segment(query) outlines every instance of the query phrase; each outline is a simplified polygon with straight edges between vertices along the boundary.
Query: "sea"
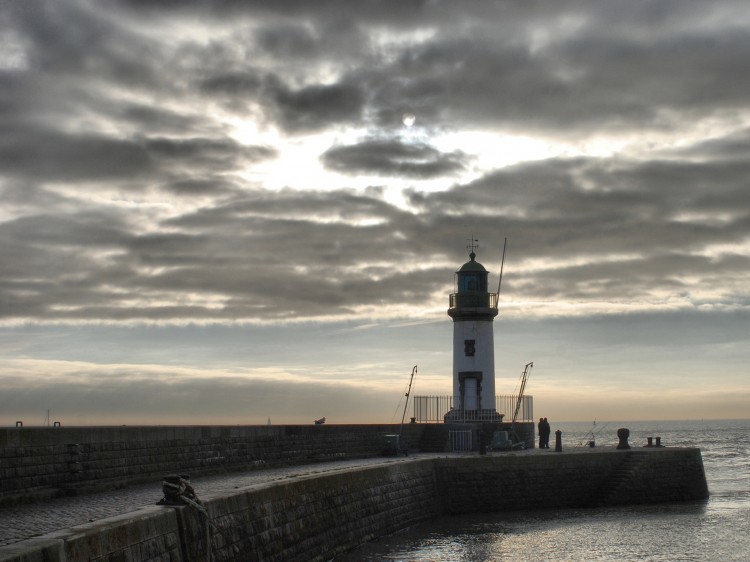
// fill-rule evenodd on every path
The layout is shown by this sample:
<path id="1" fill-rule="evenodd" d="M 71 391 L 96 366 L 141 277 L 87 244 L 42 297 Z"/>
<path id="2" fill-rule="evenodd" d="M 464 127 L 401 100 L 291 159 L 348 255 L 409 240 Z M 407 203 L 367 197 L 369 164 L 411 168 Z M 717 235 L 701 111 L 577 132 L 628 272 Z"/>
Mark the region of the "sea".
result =
<path id="1" fill-rule="evenodd" d="M 625 427 L 630 430 L 630 444 L 634 447 L 645 445 L 649 436 L 661 438 L 662 445 L 670 447 L 694 446 L 701 449 L 710 495 L 706 501 L 639 506 L 575 509 L 556 509 L 440 517 L 366 544 L 360 548 L 335 558 L 334 562 L 391 561 L 669 561 L 750 561 L 750 420 L 717 420 L 554 423 L 551 419 L 552 431 L 561 430 L 563 448 L 585 446 L 593 439 L 596 445 L 617 445 L 617 428 Z"/>

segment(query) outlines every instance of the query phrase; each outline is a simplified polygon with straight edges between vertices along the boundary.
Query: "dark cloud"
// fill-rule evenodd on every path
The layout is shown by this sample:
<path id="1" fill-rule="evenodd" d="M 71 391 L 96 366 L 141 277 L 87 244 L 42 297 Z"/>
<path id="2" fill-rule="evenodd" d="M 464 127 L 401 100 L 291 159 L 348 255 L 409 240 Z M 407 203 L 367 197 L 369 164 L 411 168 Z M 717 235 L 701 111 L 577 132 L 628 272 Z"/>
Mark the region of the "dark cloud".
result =
<path id="1" fill-rule="evenodd" d="M 745 161 L 696 162 L 577 158 L 540 161 L 499 170 L 477 181 L 433 194 L 412 192 L 411 201 L 418 212 L 405 211 L 385 202 L 379 189 L 369 195 L 348 191 L 256 191 L 243 194 L 232 183 L 219 190 L 224 196 L 197 209 L 163 221 L 155 234 L 137 234 L 138 219 L 125 212 L 90 211 L 57 216 L 41 214 L 3 223 L 2 229 L 3 280 L 7 297 L 4 317 L 92 320 L 296 319 L 356 315 L 356 306 L 407 305 L 420 295 L 449 290 L 452 271 L 464 258 L 461 243 L 468 232 L 481 233 L 480 257 L 496 275 L 502 238 L 511 238 L 505 289 L 520 298 L 587 302 L 648 300 L 650 294 L 686 296 L 700 307 L 700 296 L 690 296 L 700 286 L 722 287 L 717 302 L 742 307 L 743 280 L 748 257 L 727 251 L 713 257 L 700 252 L 713 245 L 729 245 L 750 236 L 750 226 L 743 180 L 747 173 Z M 512 269 L 528 258 L 548 260 L 547 268 L 521 275 Z M 166 145 L 160 150 L 187 158 L 195 148 Z M 197 181 L 192 193 L 212 194 L 210 183 Z M 430 262 L 447 260 L 452 266 L 432 267 Z"/>
<path id="2" fill-rule="evenodd" d="M 56 132 L 32 131 L 7 134 L 0 143 L 0 164 L 6 174 L 33 178 L 37 180 L 56 180 L 60 181 L 102 179 L 139 176 L 153 171 L 152 163 L 144 146 L 132 142 L 87 134 L 71 136 Z"/>
<path id="3" fill-rule="evenodd" d="M 9 21 L 17 32 L 24 35 L 25 58 L 30 69 L 43 75 L 53 75 L 69 83 L 84 76 L 136 88 L 157 85 L 160 81 L 153 48 L 157 43 L 140 40 L 142 36 L 135 30 L 130 29 L 127 22 L 106 17 L 90 2 L 75 0 L 64 5 L 44 0 L 34 0 L 20 4 L 10 5 Z"/>
<path id="4" fill-rule="evenodd" d="M 529 236 L 543 235 L 556 251 L 585 252 L 592 239 L 597 240 L 604 252 L 667 251 L 678 247 L 685 250 L 696 250 L 712 243 L 729 243 L 744 236 L 748 215 L 736 203 L 745 201 L 742 178 L 747 171 L 744 161 L 730 162 L 638 161 L 619 159 L 579 159 L 553 159 L 511 167 L 493 173 L 471 184 L 433 195 L 414 193 L 411 201 L 429 215 L 448 209 L 464 209 L 463 215 L 470 213 L 479 215 L 480 224 L 495 221 L 504 221 L 508 228 L 523 229 L 523 239 L 534 245 Z M 543 253 L 549 251 L 541 243 L 536 249 Z"/>
<path id="5" fill-rule="evenodd" d="M 710 244 L 729 244 L 750 234 L 750 219 L 745 212 L 716 221 L 702 214 L 710 210 L 729 211 L 728 202 L 736 197 L 733 184 L 719 184 L 710 164 L 692 165 L 687 174 L 683 162 L 650 163 L 577 159 L 539 162 L 509 169 L 442 193 L 413 196 L 422 213 L 403 212 L 379 199 L 348 192 L 323 193 L 290 191 L 274 194 L 259 192 L 246 198 L 238 197 L 165 222 L 163 234 L 133 235 L 123 218 L 88 216 L 28 219 L 5 224 L 6 253 L 15 266 L 5 272 L 9 294 L 23 294 L 5 317 L 32 315 L 74 319 L 273 319 L 355 315 L 355 305 L 408 304 L 420 294 L 449 290 L 452 267 L 435 269 L 426 265 L 453 247 L 449 260 L 460 266 L 462 248 L 457 246 L 468 231 L 483 232 L 479 256 L 497 265 L 502 237 L 510 237 L 508 291 L 526 299 L 640 302 L 655 293 L 687 295 L 695 291 L 695 278 L 707 285 L 724 287 L 723 302 L 736 306 L 748 260 L 743 254 L 697 255 Z M 546 258 L 551 264 L 543 271 L 518 274 L 511 264 L 534 258 Z M 114 255 L 102 262 L 80 250 L 97 246 L 110 249 Z M 12 280 L 55 275 L 61 282 L 20 285 Z M 148 295 L 152 303 L 136 306 L 123 304 Z M 192 295 L 192 304 L 176 304 L 182 296 Z M 47 275 L 37 260 L 46 254 Z"/>
<path id="6" fill-rule="evenodd" d="M 179 195 L 193 196 L 204 195 L 215 195 L 213 196 L 229 195 L 241 189 L 236 183 L 221 179 L 208 176 L 199 176 L 180 179 L 163 184 L 161 188 Z"/>
<path id="7" fill-rule="evenodd" d="M 7 320 L 102 321 L 218 321 L 301 320 L 374 314 L 386 302 L 401 315 L 429 296 L 450 290 L 454 269 L 465 259 L 464 240 L 473 233 L 481 239 L 480 258 L 497 274 L 503 237 L 510 238 L 508 292 L 519 299 L 573 301 L 589 305 L 684 298 L 687 306 L 743 307 L 748 295 L 742 283 L 750 225 L 745 115 L 750 36 L 737 22 L 745 5 L 721 1 L 709 7 L 695 3 L 564 3 L 539 10 L 520 5 L 417 2 L 292 2 L 106 2 L 106 10 L 87 0 L 64 3 L 37 1 L 14 3 L 2 16 L 14 62 L 0 67 L 0 115 L 5 125 L 0 143 L 2 317 Z M 516 132 L 568 147 L 563 155 L 495 169 L 477 157 L 475 145 L 446 150 L 437 140 L 441 134 L 480 130 L 488 141 Z M 278 190 L 271 165 L 281 162 L 284 175 L 310 164 L 345 175 L 352 188 L 307 175 Z M 586 144 L 616 136 L 638 139 L 613 155 L 592 158 Z M 325 139 L 297 161 L 284 155 L 318 133 Z M 361 176 L 385 178 L 382 186 L 361 187 Z M 418 117 L 408 132 L 400 120 L 406 111 Z M 401 203 L 392 181 L 410 185 Z M 511 272 L 522 264 L 535 265 L 522 276 Z"/>
<path id="8" fill-rule="evenodd" d="M 258 118 L 265 123 L 273 123 L 288 132 L 301 133 L 320 130 L 340 124 L 358 122 L 361 118 L 364 107 L 365 97 L 360 86 L 356 84 L 343 82 L 331 84 L 290 87 L 278 76 L 253 69 L 239 71 L 208 76 L 200 82 L 200 88 L 206 95 L 220 98 L 224 106 L 235 112 L 247 111 L 253 104 L 257 104 L 262 108 Z"/>
<path id="9" fill-rule="evenodd" d="M 268 95 L 276 107 L 279 124 L 285 129 L 291 131 L 303 131 L 319 129 L 345 122 L 357 121 L 362 113 L 364 97 L 359 87 L 349 84 L 317 85 L 296 89 L 292 89 L 277 81 L 273 80 L 268 85 Z"/>
<path id="10" fill-rule="evenodd" d="M 450 320 L 445 313 L 456 270 L 467 259 L 466 238 L 479 238 L 478 259 L 490 272 L 490 287 L 497 287 L 504 239 L 508 242 L 496 329 L 498 391 L 511 393 L 520 366 L 533 359 L 542 400 L 561 405 L 571 388 L 586 388 L 586 402 L 565 406 L 579 417 L 633 389 L 694 391 L 719 364 L 723 375 L 710 381 L 717 396 L 741 396 L 746 381 L 750 200 L 747 126 L 750 47 L 746 2 L 740 0 L 522 3 L 381 0 L 259 1 L 28 0 L 4 3 L 0 13 L 0 337 L 0 410 L 17 419 L 42 418 L 47 407 L 64 423 L 258 423 L 309 422 L 325 414 L 332 421 L 382 421 L 403 394 L 393 382 L 418 362 L 426 394 L 433 383 L 450 388 Z M 716 416 L 698 397 L 682 416 Z M 410 128 L 401 119 L 409 112 L 417 117 Z M 650 419 L 666 415 L 658 403 Z"/>
<path id="11" fill-rule="evenodd" d="M 185 115 L 159 107 L 141 104 L 133 104 L 113 103 L 108 113 L 114 118 L 120 117 L 121 122 L 142 132 L 153 131 L 163 134 L 167 133 L 178 135 L 193 134 L 200 129 L 199 119 L 190 115 Z"/>
<path id="12" fill-rule="evenodd" d="M 221 172 L 246 164 L 273 157 L 276 150 L 265 146 L 249 147 L 227 139 L 187 138 L 183 139 L 161 138 L 119 138 L 89 134 L 65 134 L 54 131 L 28 129 L 23 131 L 10 131 L 0 142 L 0 163 L 6 175 L 30 178 L 45 181 L 89 181 L 93 180 L 145 178 L 164 173 L 169 173 L 184 166 L 215 172 Z"/>
<path id="13" fill-rule="evenodd" d="M 277 27 L 267 27 L 259 30 L 257 34 L 257 42 L 260 49 L 278 57 L 298 57 L 305 58 L 315 55 L 319 47 L 321 40 L 312 26 L 295 24 L 283 24 Z"/>
<path id="14" fill-rule="evenodd" d="M 146 151 L 156 160 L 170 161 L 189 163 L 194 167 L 211 171 L 217 171 L 237 168 L 242 163 L 248 163 L 273 157 L 277 153 L 274 149 L 262 146 L 248 147 L 227 139 L 222 140 L 194 138 L 177 140 L 164 138 L 150 138 L 143 143 Z"/>
<path id="15" fill-rule="evenodd" d="M 700 142 L 681 148 L 664 151 L 665 156 L 675 159 L 682 159 L 690 161 L 709 161 L 716 162 L 724 160 L 733 168 L 727 169 L 727 173 L 733 176 L 736 172 L 734 166 L 743 164 L 746 156 L 750 151 L 750 129 L 745 128 L 728 135 L 705 139 Z M 742 175 L 736 175 L 737 180 L 741 182 Z"/>
<path id="16" fill-rule="evenodd" d="M 357 16 L 343 16 L 350 8 L 337 2 L 281 6 L 186 3 L 183 10 L 152 4 L 125 11 L 121 20 L 105 18 L 87 2 L 72 2 L 64 9 L 50 2 L 30 2 L 31 9 L 14 8 L 8 22 L 26 34 L 28 59 L 37 73 L 36 98 L 52 85 L 47 77 L 55 77 L 57 94 L 46 96 L 46 104 L 80 95 L 104 97 L 98 87 L 105 81 L 164 100 L 176 97 L 199 106 L 219 94 L 226 107 L 239 114 L 260 103 L 262 117 L 290 132 L 316 131 L 327 125 L 373 118 L 381 125 L 390 124 L 407 108 L 433 128 L 502 126 L 508 131 L 535 131 L 574 137 L 606 128 L 609 132 L 681 128 L 680 111 L 723 114 L 744 107 L 750 45 L 747 34 L 729 16 L 739 6 L 727 1 L 715 8 L 716 25 L 726 25 L 720 34 L 704 22 L 704 14 L 691 3 L 667 3 L 657 9 L 647 4 L 624 9 L 609 1 L 596 6 L 572 3 L 540 11 L 504 6 L 474 7 L 474 12 L 458 6 L 417 2 L 384 10 L 382 3 L 358 2 Z M 201 14 L 209 17 L 204 24 L 223 32 L 232 25 L 225 42 L 214 40 L 204 45 L 192 38 L 149 34 L 139 23 L 173 19 L 188 25 Z M 395 32 L 430 30 L 421 39 L 375 41 L 369 31 L 385 24 Z M 145 108 L 131 110 L 135 125 L 142 126 Z M 199 84 L 207 99 L 196 97 L 192 85 Z M 93 85 L 97 88 L 86 91 L 77 77 Z M 87 30 L 80 34 L 65 33 L 72 28 Z"/>
<path id="17" fill-rule="evenodd" d="M 241 1 L 233 0 L 222 0 L 210 3 L 200 0 L 161 0 L 154 2 L 147 0 L 118 0 L 117 5 L 131 7 L 139 12 L 145 10 L 160 12 L 170 12 L 174 10 L 214 17 L 218 19 L 242 17 L 249 14 L 270 17 L 286 17 L 296 20 L 303 18 L 314 20 L 350 20 L 352 5 L 344 0 L 322 0 L 313 5 L 303 0 L 288 0 L 284 2 L 270 3 L 260 0 Z M 425 0 L 360 0 L 357 4 L 356 15 L 374 23 L 401 24 L 405 25 L 424 15 L 424 8 L 430 3 Z"/>
<path id="18" fill-rule="evenodd" d="M 357 144 L 345 146 L 334 146 L 320 156 L 326 167 L 336 171 L 351 174 L 358 174 L 362 173 L 386 176 L 399 176 L 423 178 L 430 178 L 448 175 L 464 169 L 468 159 L 467 155 L 458 151 L 443 153 L 433 147 L 420 143 L 408 143 L 398 140 L 365 140 Z"/>
<path id="19" fill-rule="evenodd" d="M 671 295 L 676 299 L 689 299 L 695 290 L 689 279 L 697 277 L 709 286 L 726 285 L 726 281 L 734 281 L 736 289 L 740 287 L 741 280 L 750 265 L 750 259 L 744 256 L 730 255 L 715 259 L 687 254 L 656 253 L 648 258 L 628 259 L 607 263 L 600 262 L 583 265 L 563 266 L 546 271 L 526 279 L 509 279 L 507 287 L 511 290 L 517 290 L 551 299 L 571 299 L 581 302 L 598 299 L 617 300 L 624 302 L 635 302 L 649 298 L 652 294 L 661 291 Z M 731 290 L 724 298 L 724 304 L 731 306 L 737 305 Z M 700 297 L 694 296 L 696 306 L 702 305 Z"/>
<path id="20" fill-rule="evenodd" d="M 214 75 L 204 79 L 200 84 L 200 88 L 205 92 L 209 94 L 214 94 L 221 93 L 230 96 L 246 96 L 256 94 L 259 92 L 263 84 L 262 78 L 256 74 L 248 71 L 245 72 L 229 73 Z"/>

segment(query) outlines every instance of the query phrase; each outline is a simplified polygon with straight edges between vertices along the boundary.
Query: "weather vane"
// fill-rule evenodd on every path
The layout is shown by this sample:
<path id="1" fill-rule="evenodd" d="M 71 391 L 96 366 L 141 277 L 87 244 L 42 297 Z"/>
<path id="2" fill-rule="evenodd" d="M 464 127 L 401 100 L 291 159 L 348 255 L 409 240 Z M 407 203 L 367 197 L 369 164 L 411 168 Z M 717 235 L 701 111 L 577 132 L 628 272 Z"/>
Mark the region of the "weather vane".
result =
<path id="1" fill-rule="evenodd" d="M 474 250 L 478 248 L 479 244 L 477 243 L 480 241 L 472 236 L 470 239 L 466 239 L 470 241 L 470 244 L 465 247 L 468 247 L 466 248 L 471 250 L 471 254 L 475 254 Z"/>

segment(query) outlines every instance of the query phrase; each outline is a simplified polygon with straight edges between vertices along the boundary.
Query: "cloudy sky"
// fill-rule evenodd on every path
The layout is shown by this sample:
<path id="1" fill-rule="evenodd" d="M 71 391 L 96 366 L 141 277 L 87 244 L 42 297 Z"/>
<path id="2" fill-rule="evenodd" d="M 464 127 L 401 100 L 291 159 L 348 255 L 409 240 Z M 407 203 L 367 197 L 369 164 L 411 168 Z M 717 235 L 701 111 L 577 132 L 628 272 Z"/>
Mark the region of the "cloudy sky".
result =
<path id="1" fill-rule="evenodd" d="M 744 0 L 501 2 L 323 0 L 319 1 L 226 1 L 4 0 L 0 10 L 0 425 L 40 425 L 47 415 L 65 425 L 161 423 L 306 423 L 325 415 L 331 423 L 400 421 L 403 396 L 413 365 L 419 365 L 413 395 L 451 394 L 452 323 L 446 312 L 456 269 L 467 260 L 467 240 L 478 238 L 477 259 L 489 270 L 492 289 L 498 284 L 504 238 L 508 243 L 495 336 L 497 393 L 513 394 L 525 363 L 535 362 L 526 391 L 535 396 L 535 413 L 556 420 L 684 419 L 750 416 L 750 8 Z"/>

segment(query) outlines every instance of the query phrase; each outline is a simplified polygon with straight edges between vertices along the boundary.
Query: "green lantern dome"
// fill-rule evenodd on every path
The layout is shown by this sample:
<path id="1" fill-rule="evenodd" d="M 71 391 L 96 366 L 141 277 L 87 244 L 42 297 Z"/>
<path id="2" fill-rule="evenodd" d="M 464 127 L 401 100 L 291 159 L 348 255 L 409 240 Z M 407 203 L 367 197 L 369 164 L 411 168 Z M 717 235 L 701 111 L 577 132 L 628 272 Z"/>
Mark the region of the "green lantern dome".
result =
<path id="1" fill-rule="evenodd" d="M 450 307 L 447 313 L 455 320 L 470 318 L 481 319 L 493 319 L 497 314 L 497 294 L 488 292 L 488 272 L 483 265 L 475 260 L 476 254 L 472 251 L 469 255 L 470 261 L 466 262 L 455 274 L 456 292 L 450 295 Z"/>
<path id="2" fill-rule="evenodd" d="M 459 272 L 467 272 L 471 271 L 482 272 L 487 272 L 483 265 L 476 261 L 475 260 L 476 254 L 473 252 L 469 253 L 470 261 L 465 263 L 459 270 Z"/>
<path id="3" fill-rule="evenodd" d="M 475 261 L 476 254 L 472 251 L 470 254 L 470 261 L 465 263 L 456 273 L 457 277 L 457 285 L 458 293 L 473 293 L 478 292 L 487 293 L 487 284 L 488 272 L 479 262 Z"/>

